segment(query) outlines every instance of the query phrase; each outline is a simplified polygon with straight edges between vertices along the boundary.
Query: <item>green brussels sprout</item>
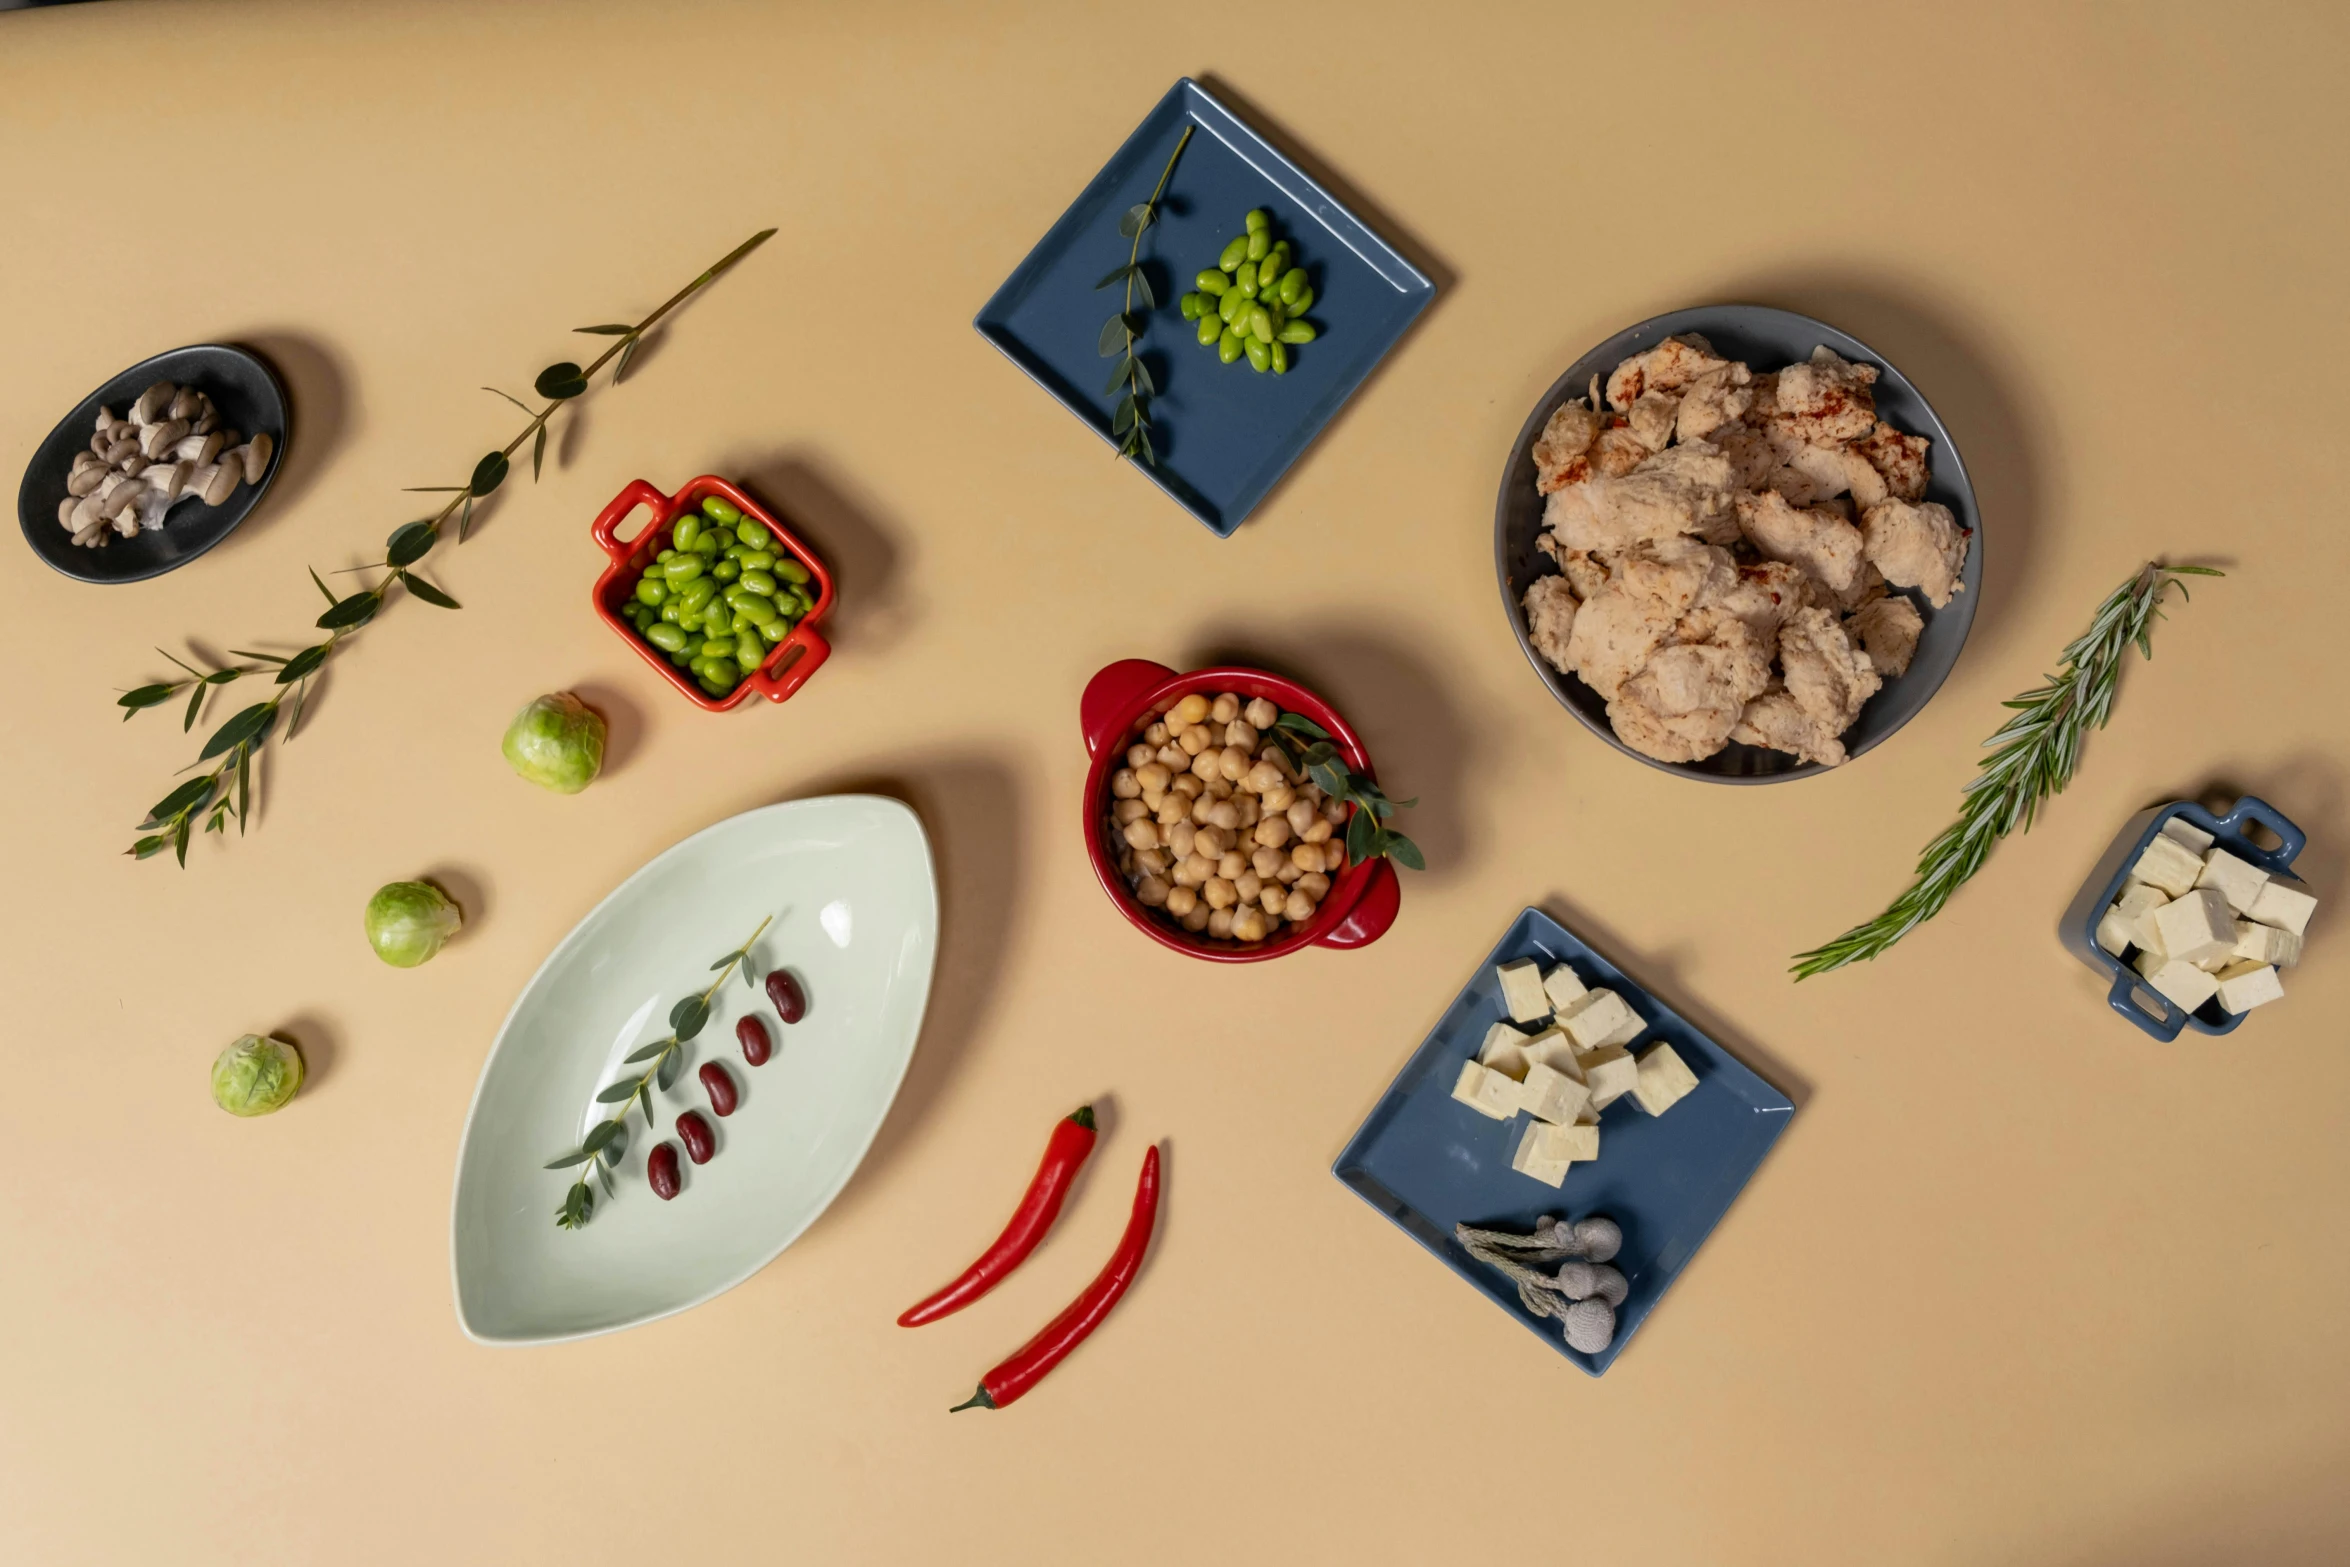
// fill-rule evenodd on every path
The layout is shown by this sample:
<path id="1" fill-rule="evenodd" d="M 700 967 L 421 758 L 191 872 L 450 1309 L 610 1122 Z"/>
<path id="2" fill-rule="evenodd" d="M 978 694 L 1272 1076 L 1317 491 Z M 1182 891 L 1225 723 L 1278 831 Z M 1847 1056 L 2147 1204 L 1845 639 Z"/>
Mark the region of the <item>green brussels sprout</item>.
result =
<path id="1" fill-rule="evenodd" d="M 526 706 L 511 724 L 503 740 L 502 753 L 520 777 L 559 793 L 577 794 L 596 778 L 602 765 L 606 738 L 606 721 L 572 694 L 565 692 L 542 696 Z"/>
<path id="2" fill-rule="evenodd" d="M 211 1070 L 212 1093 L 217 1105 L 232 1115 L 248 1117 L 272 1113 L 293 1098 L 305 1079 L 304 1061 L 297 1047 L 287 1042 L 250 1033 L 238 1039 L 218 1056 Z"/>
<path id="3" fill-rule="evenodd" d="M 365 912 L 365 933 L 378 956 L 389 965 L 405 968 L 421 965 L 437 953 L 449 937 L 462 929 L 462 911 L 440 888 L 425 880 L 387 883 L 369 899 Z"/>

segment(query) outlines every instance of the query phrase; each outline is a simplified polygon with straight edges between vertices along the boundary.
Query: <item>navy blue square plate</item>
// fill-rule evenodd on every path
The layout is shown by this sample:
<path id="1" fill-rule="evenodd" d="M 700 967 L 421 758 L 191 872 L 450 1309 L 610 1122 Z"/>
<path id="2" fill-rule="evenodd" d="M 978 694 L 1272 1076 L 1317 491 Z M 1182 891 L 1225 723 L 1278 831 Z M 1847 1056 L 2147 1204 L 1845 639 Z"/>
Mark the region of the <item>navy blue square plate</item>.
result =
<path id="1" fill-rule="evenodd" d="M 1159 461 L 1135 466 L 1219 537 L 1233 533 L 1430 302 L 1434 284 L 1292 163 L 1188 77 L 1166 95 L 979 312 L 974 327 L 1112 447 L 1113 398 L 1102 390 L 1116 366 L 1097 349 L 1102 326 L 1121 306 L 1122 289 L 1096 290 L 1100 277 L 1127 262 L 1130 243 L 1117 229 L 1125 209 L 1149 200 L 1186 126 L 1194 128 L 1141 248 L 1146 276 L 1157 298 L 1140 354 L 1159 390 L 1151 405 L 1151 436 Z M 1254 372 L 1244 360 L 1224 365 L 1177 310 L 1178 299 L 1242 229 L 1245 213 L 1267 208 L 1276 238 L 1288 238 L 1316 296 L 1307 316 L 1321 335 L 1294 350 L 1285 376 Z"/>
<path id="2" fill-rule="evenodd" d="M 1788 1099 L 1553 920 L 1531 907 L 1516 920 L 1399 1075 L 1333 1166 L 1337 1177 L 1438 1257 L 1442 1262 L 1589 1374 L 1603 1375 L 1742 1190 L 1793 1114 Z M 1631 1049 L 1669 1042 L 1698 1079 L 1697 1087 L 1661 1117 L 1650 1117 L 1627 1097 L 1603 1112 L 1599 1159 L 1575 1164 L 1558 1190 L 1511 1169 L 1510 1157 L 1525 1118 L 1497 1123 L 1449 1097 L 1462 1061 L 1474 1058 L 1490 1024 L 1507 1018 L 1494 968 L 1529 956 L 1547 967 L 1566 962 L 1586 985 L 1614 989 L 1649 1025 Z M 1580 1219 L 1598 1213 L 1620 1224 L 1625 1243 L 1614 1263 L 1630 1285 L 1611 1345 L 1595 1356 L 1567 1348 L 1559 1322 L 1528 1313 L 1508 1278 L 1472 1258 L 1454 1238 L 1455 1224 L 1528 1232 L 1545 1214 Z"/>

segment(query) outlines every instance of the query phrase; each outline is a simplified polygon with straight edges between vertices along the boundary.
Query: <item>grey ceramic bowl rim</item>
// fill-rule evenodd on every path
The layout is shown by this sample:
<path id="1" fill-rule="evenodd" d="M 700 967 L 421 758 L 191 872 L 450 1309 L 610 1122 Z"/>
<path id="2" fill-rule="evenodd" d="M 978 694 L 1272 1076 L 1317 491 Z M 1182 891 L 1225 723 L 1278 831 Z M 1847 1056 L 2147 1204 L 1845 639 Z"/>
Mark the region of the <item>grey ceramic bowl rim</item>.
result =
<path id="1" fill-rule="evenodd" d="M 1811 762 L 1767 774 L 1727 775 L 1703 772 L 1648 756 L 1625 744 L 1605 722 L 1594 719 L 1557 690 L 1516 614 L 1510 585 L 1508 524 L 1510 504 L 1520 465 L 1552 413 L 1568 395 L 1587 386 L 1594 358 L 1608 344 L 1670 320 L 1732 310 L 1765 315 L 1844 339 L 1861 348 L 1869 361 L 1894 373 L 1929 410 L 1945 436 L 1938 466 L 1944 478 L 1967 496 L 1976 524 L 1970 548 L 1977 563 L 1984 546 L 1980 507 L 1962 457 L 1945 421 L 1913 380 L 1869 344 L 1841 328 L 1800 313 L 1765 305 L 1723 301 L 1656 314 L 1608 336 L 1576 359 L 1542 395 L 1510 448 L 1497 496 L 1494 525 L 1494 564 L 1505 615 L 1522 652 L 1557 702 L 1588 730 L 1619 752 L 1660 771 L 1706 783 L 1755 786 L 1794 781 L 1842 769 Z M 1892 737 L 1931 702 L 1954 667 L 1970 632 L 1979 594 L 1965 594 L 1937 614 L 1960 608 L 1959 642 L 1946 665 L 1930 674 L 1920 669 L 1914 707 L 1903 719 L 1849 751 L 1845 767 Z M 1674 330 L 1705 330 L 1693 321 Z"/>

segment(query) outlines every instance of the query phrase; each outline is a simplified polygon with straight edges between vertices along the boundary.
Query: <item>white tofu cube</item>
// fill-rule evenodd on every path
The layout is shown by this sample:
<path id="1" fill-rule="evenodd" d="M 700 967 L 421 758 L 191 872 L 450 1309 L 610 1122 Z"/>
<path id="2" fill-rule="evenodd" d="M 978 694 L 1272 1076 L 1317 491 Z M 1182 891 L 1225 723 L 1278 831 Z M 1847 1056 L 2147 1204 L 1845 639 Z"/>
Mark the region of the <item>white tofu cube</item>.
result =
<path id="1" fill-rule="evenodd" d="M 2281 998 L 2284 993 L 2276 969 L 2270 965 L 2245 962 L 2235 964 L 2221 971 L 2217 979 L 2217 991 L 2222 1007 L 2231 1014 L 2242 1014 L 2256 1007 Z"/>
<path id="2" fill-rule="evenodd" d="M 2159 940 L 2147 916 L 2170 901 L 2160 889 L 2144 882 L 2127 882 L 2114 903 L 2100 920 L 2097 932 L 2099 944 L 2118 957 L 2123 949 L 2110 945 L 2108 935 L 2117 935 L 2126 945 L 2159 951 Z"/>
<path id="3" fill-rule="evenodd" d="M 1634 1096 L 1642 1109 L 1652 1116 L 1662 1115 L 1697 1086 L 1697 1079 L 1670 1044 L 1660 1042 L 1637 1059 Z"/>
<path id="4" fill-rule="evenodd" d="M 1598 1159 L 1600 1148 L 1600 1132 L 1596 1122 L 1563 1127 L 1548 1127 L 1550 1149 L 1574 1162 L 1588 1162 Z"/>
<path id="5" fill-rule="evenodd" d="M 1532 1065 L 1519 1093 L 1520 1107 L 1539 1121 L 1554 1124 L 1571 1124 L 1584 1106 L 1590 1102 L 1591 1093 L 1582 1081 L 1547 1065 Z"/>
<path id="6" fill-rule="evenodd" d="M 2232 953 L 2236 938 L 2234 920 L 2224 896 L 2217 888 L 2197 888 L 2154 911 L 2151 918 L 2161 952 L 2174 961 L 2191 965 L 2208 958 Z"/>
<path id="7" fill-rule="evenodd" d="M 1478 1063 L 1515 1081 L 1523 1082 L 1531 1059 L 1527 1051 L 1529 1036 L 1508 1023 L 1496 1022 L 1490 1026 L 1476 1056 Z"/>
<path id="8" fill-rule="evenodd" d="M 2307 924 L 2317 904 L 2317 899 L 2295 886 L 2273 878 L 2261 888 L 2249 915 L 2253 920 L 2305 937 Z"/>
<path id="9" fill-rule="evenodd" d="M 1524 1048 L 1529 1064 L 1545 1065 L 1578 1082 L 1582 1081 L 1582 1073 L 1572 1041 L 1560 1028 L 1552 1027 L 1527 1040 Z"/>
<path id="10" fill-rule="evenodd" d="M 2117 908 L 2109 908 L 2100 919 L 2095 929 L 2094 938 L 2100 948 L 2118 958 L 2136 943 L 2134 938 L 2135 924 L 2124 917 Z"/>
<path id="11" fill-rule="evenodd" d="M 1638 1086 L 1639 1064 L 1619 1045 L 1609 1045 L 1599 1050 L 1587 1053 L 1581 1059 L 1594 1110 L 1602 1110 Z"/>
<path id="12" fill-rule="evenodd" d="M 1554 1187 L 1561 1186 L 1573 1160 L 1562 1157 L 1551 1157 L 1548 1152 L 1551 1144 L 1548 1134 L 1556 1129 L 1540 1122 L 1529 1122 L 1520 1137 L 1511 1158 L 1511 1165 L 1514 1170 Z"/>
<path id="13" fill-rule="evenodd" d="M 2233 954 L 2237 960 L 2271 965 L 2280 968 L 2297 965 L 2303 940 L 2289 931 L 2247 920 L 2237 920 L 2236 925 L 2238 940 Z"/>
<path id="14" fill-rule="evenodd" d="M 1644 1026 L 1634 1011 L 1614 991 L 1602 988 L 1588 991 L 1572 1010 L 1560 1014 L 1560 1021 L 1580 1051 L 1587 1052 L 1605 1045 L 1625 1043 L 1637 1036 Z"/>
<path id="15" fill-rule="evenodd" d="M 1516 1082 L 1473 1061 L 1464 1061 L 1451 1093 L 1455 1100 L 1493 1119 L 1507 1121 L 1517 1113 L 1519 1088 Z"/>
<path id="16" fill-rule="evenodd" d="M 2269 880 L 2269 873 L 2220 848 L 2211 848 L 2205 855 L 2197 883 L 2198 888 L 2219 890 L 2234 913 L 2248 914 L 2262 889 Z"/>
<path id="17" fill-rule="evenodd" d="M 1542 981 L 1544 992 L 1554 1011 L 1566 1011 L 1586 993 L 1586 987 L 1569 966 L 1562 964 L 1553 968 L 1544 975 Z"/>
<path id="18" fill-rule="evenodd" d="M 2192 1012 L 2218 992 L 2218 979 L 2191 963 L 2165 957 L 2157 953 L 2142 953 L 2135 965 L 2148 986 L 2184 1010 Z"/>
<path id="19" fill-rule="evenodd" d="M 2214 836 L 2181 817 L 2175 815 L 2164 820 L 2160 829 L 2162 833 L 2174 839 L 2200 857 L 2214 842 Z"/>
<path id="20" fill-rule="evenodd" d="M 1552 1008 L 1544 989 L 1538 963 L 1531 959 L 1522 959 L 1497 966 L 1496 972 L 1505 1006 L 1513 1020 L 1520 1023 L 1541 1022 L 1550 1015 Z"/>
<path id="21" fill-rule="evenodd" d="M 2201 857 L 2174 838 L 2158 833 L 2147 845 L 2129 873 L 2131 879 L 2149 883 L 2175 899 L 2192 889 L 2203 868 Z"/>

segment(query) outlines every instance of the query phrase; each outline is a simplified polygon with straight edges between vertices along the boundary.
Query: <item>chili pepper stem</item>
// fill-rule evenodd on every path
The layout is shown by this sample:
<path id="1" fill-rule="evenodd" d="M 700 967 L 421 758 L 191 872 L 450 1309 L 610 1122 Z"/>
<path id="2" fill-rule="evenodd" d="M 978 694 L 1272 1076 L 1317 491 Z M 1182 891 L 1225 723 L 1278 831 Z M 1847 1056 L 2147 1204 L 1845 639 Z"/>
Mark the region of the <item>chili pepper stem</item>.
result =
<path id="1" fill-rule="evenodd" d="M 998 1407 L 982 1385 L 970 1400 L 950 1408 L 949 1412 L 956 1412 L 973 1407 L 992 1410 Z"/>

